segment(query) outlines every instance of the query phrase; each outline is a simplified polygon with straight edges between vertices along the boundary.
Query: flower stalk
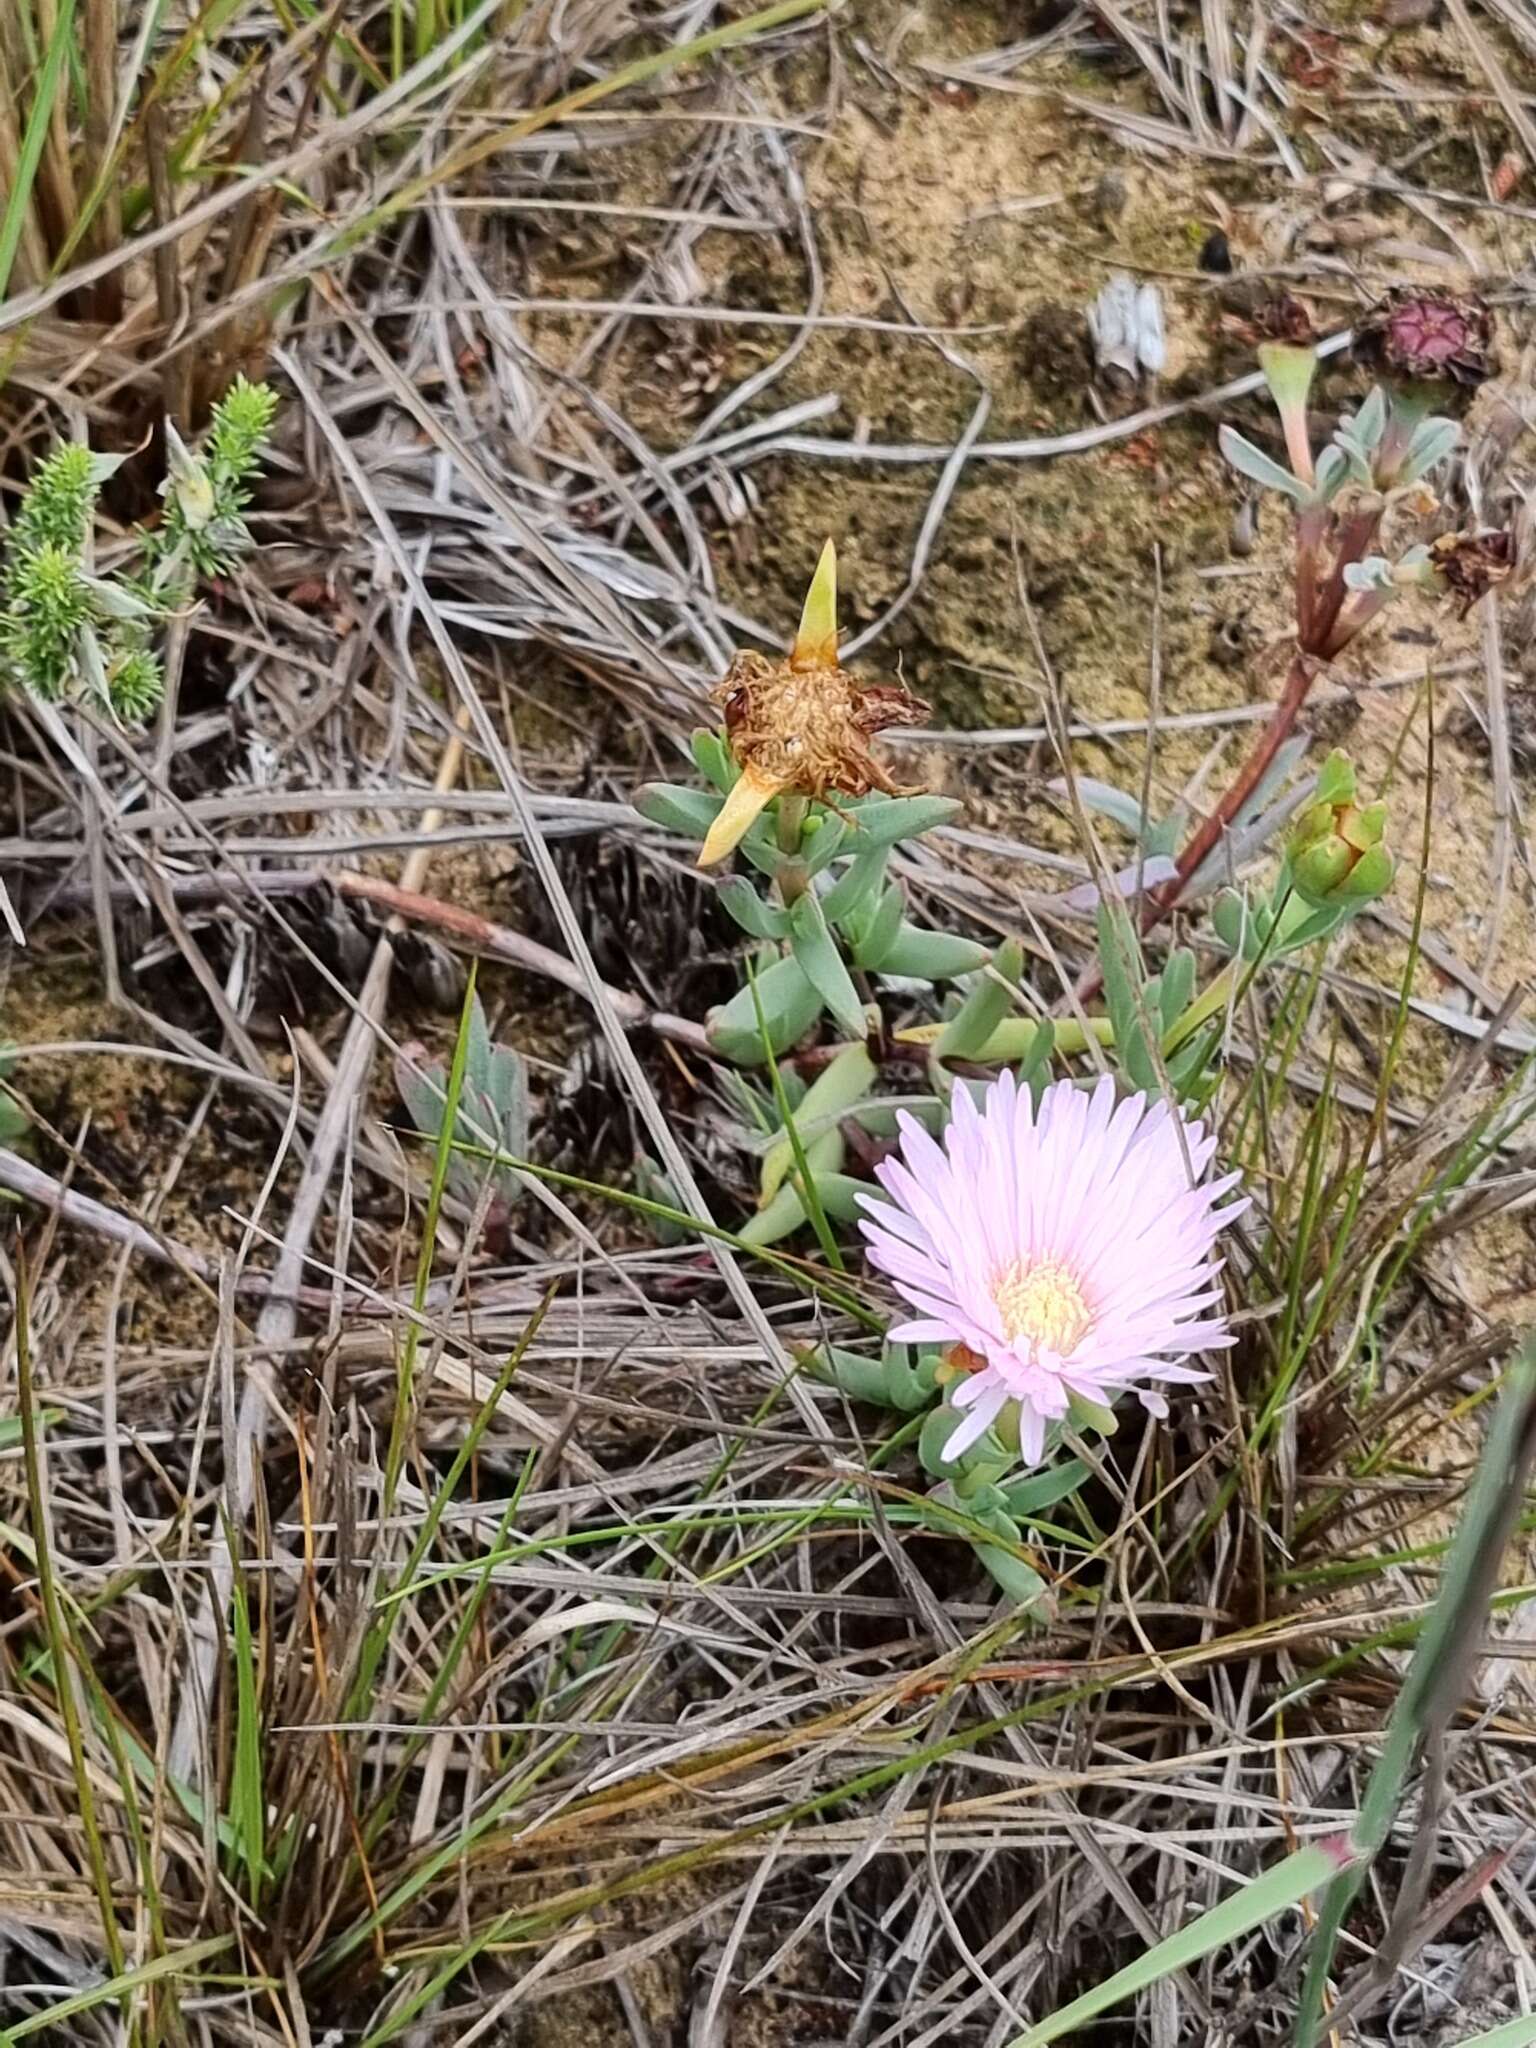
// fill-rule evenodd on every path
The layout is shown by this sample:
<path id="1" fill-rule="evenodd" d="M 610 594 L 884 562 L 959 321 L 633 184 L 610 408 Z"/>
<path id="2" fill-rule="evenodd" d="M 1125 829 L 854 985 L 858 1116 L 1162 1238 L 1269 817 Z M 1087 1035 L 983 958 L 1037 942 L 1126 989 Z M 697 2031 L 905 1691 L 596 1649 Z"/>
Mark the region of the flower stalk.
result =
<path id="1" fill-rule="evenodd" d="M 1295 645 L 1272 717 L 1226 791 L 1178 852 L 1176 877 L 1146 895 L 1141 928 L 1149 931 L 1181 903 L 1189 884 L 1251 800 L 1301 715 L 1317 676 L 1377 618 L 1398 590 L 1416 584 L 1449 592 L 1464 604 L 1507 577 L 1514 566 L 1512 538 L 1506 534 L 1446 536 L 1429 550 L 1410 551 L 1396 568 L 1375 555 L 1388 508 L 1455 450 L 1456 422 L 1432 414 L 1434 398 L 1474 386 L 1492 372 L 1492 320 L 1481 301 L 1435 292 L 1393 294 L 1363 320 L 1357 334 L 1356 357 L 1384 379 L 1355 414 L 1346 418 L 1320 459 L 1313 457 L 1305 410 L 1317 362 L 1303 315 L 1287 301 L 1279 338 L 1260 345 L 1259 358 L 1281 421 L 1291 468 L 1286 471 L 1241 436 L 1223 428 L 1222 444 L 1229 461 L 1250 479 L 1287 494 L 1294 506 Z M 1103 985 L 1092 969 L 1077 984 L 1080 1000 Z"/>

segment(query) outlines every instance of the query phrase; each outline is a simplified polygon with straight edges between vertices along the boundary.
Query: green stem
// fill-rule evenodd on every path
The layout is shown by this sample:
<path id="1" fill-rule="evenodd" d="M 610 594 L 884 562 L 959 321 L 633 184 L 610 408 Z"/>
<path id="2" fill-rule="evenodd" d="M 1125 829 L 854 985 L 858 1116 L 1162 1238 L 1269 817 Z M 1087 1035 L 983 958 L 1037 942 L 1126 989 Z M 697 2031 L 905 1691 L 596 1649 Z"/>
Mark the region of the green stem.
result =
<path id="1" fill-rule="evenodd" d="M 1165 1035 L 1161 1049 L 1165 1058 L 1177 1050 L 1206 1022 L 1228 1004 L 1240 962 L 1235 957 L 1219 971 L 1204 991 L 1196 997 Z"/>
<path id="2" fill-rule="evenodd" d="M 784 856 L 776 877 L 781 898 L 787 909 L 805 895 L 810 880 L 804 863 L 798 858 L 809 800 L 797 791 L 786 791 L 780 795 L 777 805 L 777 842 L 780 853 Z"/>

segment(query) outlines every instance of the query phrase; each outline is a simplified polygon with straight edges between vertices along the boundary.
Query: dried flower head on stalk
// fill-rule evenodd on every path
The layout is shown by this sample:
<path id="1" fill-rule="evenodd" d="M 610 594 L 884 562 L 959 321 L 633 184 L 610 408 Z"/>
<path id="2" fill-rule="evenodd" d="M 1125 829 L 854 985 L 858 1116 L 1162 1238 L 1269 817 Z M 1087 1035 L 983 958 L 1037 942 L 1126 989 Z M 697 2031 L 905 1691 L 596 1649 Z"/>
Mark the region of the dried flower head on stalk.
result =
<path id="1" fill-rule="evenodd" d="M 771 800 L 788 793 L 819 799 L 831 792 L 857 798 L 877 790 L 892 795 L 903 793 L 870 752 L 870 739 L 883 728 L 921 726 L 930 708 L 899 685 L 860 685 L 838 665 L 835 546 L 828 539 L 806 598 L 799 628 L 787 658 L 778 662 L 753 651 L 740 652 L 712 696 L 723 706 L 728 742 L 742 771 L 700 849 L 699 866 L 710 866 L 731 852 Z"/>
<path id="2" fill-rule="evenodd" d="M 1376 374 L 1417 383 L 1454 384 L 1473 389 L 1493 374 L 1493 322 L 1488 308 L 1478 298 L 1437 289 L 1400 288 L 1388 294 L 1356 327 L 1354 346 L 1356 357 Z"/>
<path id="3" fill-rule="evenodd" d="M 1502 529 L 1490 531 L 1446 534 L 1429 545 L 1429 563 L 1432 572 L 1455 599 L 1460 617 L 1464 617 L 1487 592 L 1507 582 L 1517 566 L 1517 540 L 1512 530 Z"/>

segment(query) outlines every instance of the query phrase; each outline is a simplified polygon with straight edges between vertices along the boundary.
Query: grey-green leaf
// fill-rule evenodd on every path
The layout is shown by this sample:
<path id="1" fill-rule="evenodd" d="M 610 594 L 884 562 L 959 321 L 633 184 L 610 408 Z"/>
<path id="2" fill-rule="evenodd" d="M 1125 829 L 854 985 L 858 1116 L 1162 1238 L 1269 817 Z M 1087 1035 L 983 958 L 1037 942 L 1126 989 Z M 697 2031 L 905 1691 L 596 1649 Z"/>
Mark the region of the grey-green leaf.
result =
<path id="1" fill-rule="evenodd" d="M 822 909 L 829 923 L 837 924 L 852 917 L 862 909 L 883 879 L 890 852 L 885 848 L 870 848 L 859 852 L 822 898 Z"/>
<path id="2" fill-rule="evenodd" d="M 791 942 L 794 958 L 842 1027 L 853 1037 L 862 1039 L 869 1028 L 862 1003 L 814 892 L 800 898 L 791 911 Z"/>
<path id="3" fill-rule="evenodd" d="M 802 1142 L 820 1133 L 815 1127 L 828 1118 L 840 1118 L 862 1100 L 876 1079 L 877 1070 L 863 1042 L 845 1047 L 806 1092 L 792 1114 Z M 765 1155 L 761 1172 L 761 1192 L 764 1198 L 772 1197 L 793 1165 L 793 1149 L 786 1131 Z"/>
<path id="4" fill-rule="evenodd" d="M 890 1405 L 906 1413 L 916 1413 L 933 1401 L 937 1353 L 918 1354 L 915 1358 L 907 1345 L 889 1345 L 885 1353 L 883 1363 L 885 1398 Z"/>
<path id="5" fill-rule="evenodd" d="M 1013 994 L 1023 973 L 1023 948 L 1016 939 L 1009 939 L 994 953 L 990 971 L 982 974 L 955 1016 L 948 1021 L 933 1048 L 936 1058 L 974 1059 L 1000 1023 L 1013 1012 Z"/>
<path id="6" fill-rule="evenodd" d="M 978 1542 L 974 1546 L 980 1560 L 1003 1593 L 1022 1610 L 1027 1612 L 1041 1605 L 1047 1595 L 1046 1583 L 1038 1572 L 1010 1549 Z M 1019 1532 L 1005 1511 L 995 1508 L 977 1517 L 1007 1543 L 1019 1542 Z"/>
<path id="7" fill-rule="evenodd" d="M 793 957 L 778 960 L 757 977 L 756 991 L 772 1052 L 777 1057 L 808 1032 L 825 1007 L 823 999 Z M 766 1057 L 762 1032 L 759 1027 L 750 984 L 710 1016 L 706 1029 L 711 1046 L 721 1055 L 741 1065 L 760 1064 Z"/>
<path id="8" fill-rule="evenodd" d="M 858 804 L 851 812 L 855 830 L 854 842 L 861 847 L 889 847 L 901 840 L 914 838 L 952 819 L 962 808 L 957 800 L 934 795 L 921 795 L 912 797 L 875 797 Z"/>
<path id="9" fill-rule="evenodd" d="M 825 869 L 841 848 L 850 828 L 846 820 L 835 813 L 827 811 L 814 814 L 806 820 L 802 833 L 800 851 L 807 873 L 814 876 Z"/>
<path id="10" fill-rule="evenodd" d="M 636 811 L 647 820 L 668 830 L 680 832 L 702 840 L 719 812 L 723 799 L 686 786 L 664 783 L 645 784 L 635 791 L 632 801 Z"/>
<path id="11" fill-rule="evenodd" d="M 1158 1006 L 1163 1030 L 1168 1032 L 1189 1006 L 1193 995 L 1196 975 L 1196 964 L 1193 952 L 1187 948 L 1177 948 L 1171 953 L 1163 970 L 1157 979 Z"/>
<path id="12" fill-rule="evenodd" d="M 850 933 L 852 955 L 856 964 L 867 969 L 875 968 L 893 943 L 901 927 L 905 902 L 901 889 L 893 884 L 887 886 L 872 907 L 865 905 Z"/>
<path id="13" fill-rule="evenodd" d="M 719 886 L 719 901 L 733 920 L 752 937 L 763 940 L 783 940 L 789 933 L 789 915 L 783 908 L 765 902 L 749 879 L 738 875 L 729 878 Z"/>
<path id="14" fill-rule="evenodd" d="M 904 921 L 874 964 L 881 973 L 936 981 L 953 979 L 979 970 L 990 958 L 989 948 L 958 935 L 925 931 Z"/>
<path id="15" fill-rule="evenodd" d="M 1399 484 L 1406 485 L 1418 480 L 1451 455 L 1460 439 L 1460 427 L 1455 420 L 1439 417 L 1430 417 L 1421 422 L 1413 437 L 1399 479 Z"/>
<path id="16" fill-rule="evenodd" d="M 1221 451 L 1231 466 L 1250 479 L 1268 488 L 1279 490 L 1299 502 L 1308 495 L 1307 486 L 1286 469 L 1229 426 L 1222 425 L 1218 437 Z"/>
<path id="17" fill-rule="evenodd" d="M 1075 1492 L 1089 1476 L 1089 1467 L 1081 1460 L 1075 1458 L 1004 1489 L 1005 1504 L 1010 1515 L 1017 1519 L 1040 1513 Z"/>
<path id="18" fill-rule="evenodd" d="M 736 765 L 723 738 L 717 732 L 701 728 L 691 734 L 690 747 L 697 769 L 723 795 L 733 786 L 738 774 Z"/>
<path id="19" fill-rule="evenodd" d="M 809 1359 L 810 1367 L 820 1377 L 837 1386 L 851 1399 L 875 1405 L 885 1405 L 888 1400 L 885 1366 L 881 1360 L 868 1358 L 836 1346 L 826 1345 L 818 1348 Z"/>

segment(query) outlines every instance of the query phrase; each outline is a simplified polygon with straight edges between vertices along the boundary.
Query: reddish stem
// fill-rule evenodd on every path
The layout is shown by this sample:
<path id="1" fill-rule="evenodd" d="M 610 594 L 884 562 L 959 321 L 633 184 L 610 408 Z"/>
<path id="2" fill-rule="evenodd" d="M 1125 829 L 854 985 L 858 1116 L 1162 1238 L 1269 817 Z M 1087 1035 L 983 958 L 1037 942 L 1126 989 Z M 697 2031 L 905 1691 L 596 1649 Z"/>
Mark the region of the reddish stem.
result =
<path id="1" fill-rule="evenodd" d="M 1206 818 L 1178 855 L 1176 877 L 1149 894 L 1143 917 L 1143 930 L 1149 930 L 1175 907 L 1190 877 L 1199 869 L 1258 786 L 1295 725 L 1320 666 L 1298 646 L 1292 656 L 1283 692 L 1261 737 L 1215 809 Z"/>
<path id="2" fill-rule="evenodd" d="M 1145 897 L 1140 928 L 1147 933 L 1175 909 L 1190 878 L 1204 862 L 1258 786 L 1294 727 L 1321 665 L 1298 646 L 1292 656 L 1283 692 L 1261 737 L 1215 809 L 1205 819 L 1178 855 L 1176 876 Z M 1091 999 L 1102 988 L 1102 974 L 1096 963 L 1084 972 L 1075 989 L 1079 1002 Z"/>
<path id="3" fill-rule="evenodd" d="M 1340 613 L 1352 593 L 1344 579 L 1345 566 L 1362 561 L 1369 554 L 1378 534 L 1382 516 L 1380 503 L 1349 514 L 1342 523 L 1335 549 L 1332 569 L 1317 600 L 1309 629 L 1301 644 L 1328 660 L 1342 645 L 1335 632 Z"/>
<path id="4" fill-rule="evenodd" d="M 1319 508 L 1308 506 L 1297 515 L 1296 599 L 1298 636 L 1283 690 L 1265 730 L 1230 787 L 1178 855 L 1176 876 L 1144 897 L 1141 931 L 1149 932 L 1176 908 L 1192 875 L 1201 867 L 1256 789 L 1294 727 L 1321 666 L 1335 656 L 1380 606 L 1367 603 L 1345 609 L 1352 594 L 1344 578 L 1345 565 L 1365 558 L 1376 538 L 1384 509 L 1381 500 L 1367 501 L 1340 521 L 1326 578 L 1321 573 L 1325 524 Z M 1098 994 L 1104 983 L 1096 963 L 1084 971 L 1074 990 L 1080 1004 Z"/>

